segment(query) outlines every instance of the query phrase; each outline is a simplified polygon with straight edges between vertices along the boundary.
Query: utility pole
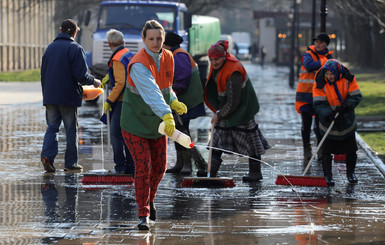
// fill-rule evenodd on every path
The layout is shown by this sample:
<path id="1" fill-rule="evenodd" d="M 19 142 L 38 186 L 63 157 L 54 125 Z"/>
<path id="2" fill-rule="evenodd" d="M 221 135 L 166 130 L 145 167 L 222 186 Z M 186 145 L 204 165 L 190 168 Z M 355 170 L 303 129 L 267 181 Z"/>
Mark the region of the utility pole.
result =
<path id="1" fill-rule="evenodd" d="M 294 67 L 295 45 L 296 33 L 295 28 L 296 30 L 297 9 L 297 0 L 293 0 L 292 16 L 291 25 L 291 31 L 290 50 L 290 68 L 289 81 L 289 85 L 292 89 L 294 87 L 294 83 L 295 77 L 294 79 L 295 74 Z"/>
<path id="2" fill-rule="evenodd" d="M 326 19 L 327 13 L 326 0 L 321 0 L 320 11 L 320 31 L 322 32 L 326 32 Z"/>
<path id="3" fill-rule="evenodd" d="M 315 36 L 315 27 L 316 15 L 315 17 L 316 13 L 316 0 L 313 0 L 312 7 L 312 16 L 311 31 L 311 38 L 314 38 Z"/>

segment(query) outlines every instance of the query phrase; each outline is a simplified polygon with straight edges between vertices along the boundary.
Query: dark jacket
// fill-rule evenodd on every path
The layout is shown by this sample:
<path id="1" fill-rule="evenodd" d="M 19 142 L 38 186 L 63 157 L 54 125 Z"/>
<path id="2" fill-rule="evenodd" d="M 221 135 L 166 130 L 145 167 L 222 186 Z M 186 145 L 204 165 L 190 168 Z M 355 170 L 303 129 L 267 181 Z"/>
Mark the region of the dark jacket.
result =
<path id="1" fill-rule="evenodd" d="M 86 62 L 85 53 L 82 47 L 71 38 L 71 36 L 65 33 L 60 33 L 55 39 L 47 48 L 42 58 L 41 75 L 41 80 L 43 99 L 43 105 L 50 104 L 68 106 L 80 107 L 82 102 L 82 95 L 83 91 L 81 85 L 92 85 L 94 81 L 94 77 L 88 73 L 88 68 Z"/>

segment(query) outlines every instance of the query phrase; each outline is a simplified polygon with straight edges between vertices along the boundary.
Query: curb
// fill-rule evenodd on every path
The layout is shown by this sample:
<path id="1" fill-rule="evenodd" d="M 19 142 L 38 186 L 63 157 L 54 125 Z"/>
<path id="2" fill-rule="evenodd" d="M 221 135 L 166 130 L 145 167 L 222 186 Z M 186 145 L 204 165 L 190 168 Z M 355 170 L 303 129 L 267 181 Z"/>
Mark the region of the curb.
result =
<path id="1" fill-rule="evenodd" d="M 357 142 L 367 155 L 372 161 L 384 176 L 385 178 L 385 165 L 382 161 L 375 153 L 366 142 L 362 139 L 358 133 L 356 133 L 356 138 Z"/>

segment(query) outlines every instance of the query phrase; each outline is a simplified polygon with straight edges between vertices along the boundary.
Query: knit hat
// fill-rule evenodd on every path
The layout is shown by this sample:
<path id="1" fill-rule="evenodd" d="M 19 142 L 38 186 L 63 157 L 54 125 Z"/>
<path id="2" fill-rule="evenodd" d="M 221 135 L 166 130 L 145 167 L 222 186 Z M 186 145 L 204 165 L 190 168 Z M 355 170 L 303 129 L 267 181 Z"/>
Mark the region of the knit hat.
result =
<path id="1" fill-rule="evenodd" d="M 317 40 L 318 40 L 325 42 L 328 46 L 330 42 L 330 37 L 325 33 L 321 33 L 319 34 L 318 34 L 316 38 L 313 38 L 313 42 Z"/>
<path id="2" fill-rule="evenodd" d="M 340 79 L 340 76 L 345 70 L 344 66 L 337 60 L 335 59 L 330 59 L 328 60 L 327 60 L 322 69 L 326 69 L 330 71 L 334 74 L 336 82 L 337 81 Z"/>
<path id="3" fill-rule="evenodd" d="M 177 34 L 173 32 L 168 32 L 165 37 L 165 39 L 164 44 L 169 46 L 172 47 L 179 45 L 184 41 L 182 37 Z"/>
<path id="4" fill-rule="evenodd" d="M 62 32 L 66 33 L 71 35 L 72 34 L 76 31 L 75 30 L 79 31 L 80 29 L 77 25 L 77 23 L 72 19 L 67 19 L 62 22 L 61 27 Z"/>

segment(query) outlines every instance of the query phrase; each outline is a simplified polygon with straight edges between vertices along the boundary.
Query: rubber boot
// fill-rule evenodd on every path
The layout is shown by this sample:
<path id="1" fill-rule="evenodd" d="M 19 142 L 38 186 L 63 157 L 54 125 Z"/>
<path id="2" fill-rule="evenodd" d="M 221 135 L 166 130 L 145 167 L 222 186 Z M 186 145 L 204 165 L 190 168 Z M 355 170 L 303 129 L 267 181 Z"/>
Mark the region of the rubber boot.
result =
<path id="1" fill-rule="evenodd" d="M 216 177 L 217 173 L 222 162 L 222 160 L 214 157 L 212 157 L 211 164 L 210 177 Z M 197 173 L 197 176 L 200 177 L 207 177 L 207 171 L 202 169 L 199 169 Z"/>
<path id="2" fill-rule="evenodd" d="M 257 182 L 263 179 L 261 171 L 261 163 L 257 160 L 262 160 L 261 159 L 261 156 L 255 156 L 251 158 L 259 159 L 256 160 L 249 158 L 249 173 L 248 175 L 243 177 L 243 181 L 246 182 Z"/>
<path id="3" fill-rule="evenodd" d="M 324 155 L 326 154 L 322 155 L 322 164 L 324 175 L 326 178 L 326 182 L 328 186 L 333 186 L 335 185 L 332 174 L 332 157 L 329 153 L 329 155 Z"/>
<path id="4" fill-rule="evenodd" d="M 198 148 L 194 147 L 190 149 L 192 158 L 193 158 L 195 166 L 198 168 L 197 175 L 198 177 L 201 173 L 205 173 L 207 168 L 207 163 L 200 153 L 197 149 Z M 202 177 L 201 175 L 200 177 Z"/>
<path id="5" fill-rule="evenodd" d="M 217 173 L 221 165 L 222 161 L 223 160 L 213 157 L 212 156 L 211 165 L 210 177 L 216 177 L 217 175 Z"/>
<path id="6" fill-rule="evenodd" d="M 183 167 L 181 171 L 179 172 L 183 175 L 190 175 L 192 172 L 192 167 L 191 150 L 190 150 L 185 149 L 183 153 Z"/>
<path id="7" fill-rule="evenodd" d="M 347 178 L 349 182 L 349 183 L 353 183 L 353 184 L 358 182 L 358 180 L 355 174 L 355 170 L 357 159 L 357 155 L 355 152 L 353 153 L 346 154 L 346 160 L 347 174 Z"/>
<path id="8" fill-rule="evenodd" d="M 180 173 L 181 169 L 182 171 L 183 165 L 183 150 L 178 150 L 176 151 L 177 153 L 177 158 L 175 166 L 173 168 L 169 169 L 166 170 L 166 173 Z"/>
<path id="9" fill-rule="evenodd" d="M 304 164 L 307 164 L 308 163 L 312 156 L 312 150 L 311 146 L 308 146 L 304 148 L 303 156 L 304 154 L 304 161 L 303 159 Z"/>

